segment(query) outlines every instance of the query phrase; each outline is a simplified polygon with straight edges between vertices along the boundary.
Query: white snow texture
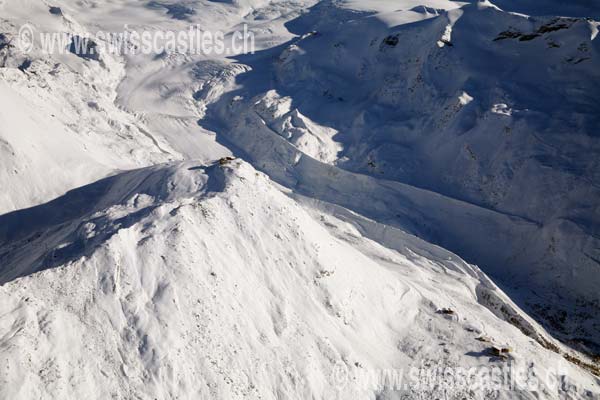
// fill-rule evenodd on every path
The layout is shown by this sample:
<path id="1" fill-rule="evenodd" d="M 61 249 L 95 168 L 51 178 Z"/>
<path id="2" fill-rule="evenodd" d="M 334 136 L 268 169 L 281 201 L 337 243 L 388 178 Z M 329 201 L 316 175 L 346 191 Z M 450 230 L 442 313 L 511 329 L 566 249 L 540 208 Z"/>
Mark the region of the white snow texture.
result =
<path id="1" fill-rule="evenodd" d="M 428 0 L 0 0 L 0 400 L 40 399 L 600 399 L 600 38 L 600 6 L 596 1 L 522 0 L 472 1 Z M 124 29 L 187 30 L 191 24 L 230 35 L 246 24 L 255 35 L 256 53 L 227 55 L 203 54 L 122 55 L 101 53 L 97 59 L 34 50 L 27 55 L 16 44 L 19 28 L 27 22 L 38 32 L 89 33 Z M 356 376 L 422 368 L 499 368 L 508 366 L 537 373 L 536 389 L 430 385 L 372 386 Z M 542 379 L 559 370 L 560 386 Z"/>

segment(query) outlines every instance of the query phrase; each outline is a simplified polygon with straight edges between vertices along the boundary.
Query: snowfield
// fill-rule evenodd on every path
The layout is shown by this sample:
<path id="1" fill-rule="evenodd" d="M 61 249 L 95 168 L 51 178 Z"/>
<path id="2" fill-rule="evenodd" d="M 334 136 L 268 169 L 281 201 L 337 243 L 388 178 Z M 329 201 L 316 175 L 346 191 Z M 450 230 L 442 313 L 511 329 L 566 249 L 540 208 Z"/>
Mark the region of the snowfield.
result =
<path id="1" fill-rule="evenodd" d="M 311 0 L 145 1 L 120 0 L 0 0 L 0 399 L 310 399 L 395 399 L 418 398 L 479 399 L 600 399 L 600 82 L 599 7 L 588 1 Z M 128 29 L 185 30 L 192 24 L 231 37 L 245 25 L 254 33 L 255 54 L 100 54 L 96 57 L 24 51 L 16 44 L 23 23 L 40 32 L 90 33 Z M 476 387 L 454 375 L 427 385 L 410 373 L 445 370 L 527 372 L 524 385 Z"/>
<path id="2" fill-rule="evenodd" d="M 515 368 L 535 365 L 541 377 L 547 368 L 563 367 L 562 372 L 593 393 L 597 388 L 595 380 L 539 344 L 547 334 L 516 308 L 477 268 L 441 249 L 394 231 L 387 232 L 387 248 L 361 234 L 361 225 L 369 222 L 313 206 L 302 206 L 279 190 L 266 176 L 239 160 L 229 164 L 205 166 L 192 162 L 136 170 L 78 189 L 48 204 L 2 217 L 3 227 L 13 227 L 12 221 L 26 221 L 30 229 L 11 230 L 8 254 L 2 247 L 5 285 L 0 288 L 3 362 L 0 378 L 2 398 L 328 398 L 369 397 L 369 387 L 352 381 L 336 381 L 335 368 L 362 369 L 406 368 L 436 365 L 470 367 L 505 363 L 486 352 L 493 343 L 514 347 L 511 362 Z M 533 329 L 532 339 L 494 314 L 502 307 L 515 314 L 510 317 Z M 469 396 L 469 390 L 460 387 L 449 393 L 453 399 Z M 442 396 L 443 388 L 404 392 Z M 553 399 L 559 392 L 542 386 L 541 394 Z M 40 213 L 57 219 L 38 224 Z M 519 396 L 519 391 L 502 394 L 503 399 Z M 446 307 L 455 311 L 451 316 L 438 312 Z M 490 343 L 478 341 L 479 336 L 489 338 Z"/>

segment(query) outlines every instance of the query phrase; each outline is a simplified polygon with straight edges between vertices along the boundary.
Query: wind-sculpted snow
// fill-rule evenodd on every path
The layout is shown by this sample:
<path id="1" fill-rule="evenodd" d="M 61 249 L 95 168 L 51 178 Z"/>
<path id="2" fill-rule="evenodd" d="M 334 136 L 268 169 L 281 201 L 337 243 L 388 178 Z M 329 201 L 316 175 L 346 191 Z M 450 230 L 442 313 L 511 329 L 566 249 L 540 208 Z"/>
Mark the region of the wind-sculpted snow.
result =
<path id="1" fill-rule="evenodd" d="M 352 398 L 597 398 L 599 391 L 599 194 L 600 54 L 596 9 L 584 1 L 558 1 L 340 0 L 62 1 L 0 1 L 0 399 L 41 399 Z M 39 31 L 64 31 L 79 37 L 97 30 L 188 30 L 191 24 L 231 36 L 246 25 L 255 35 L 255 54 L 100 54 L 93 57 L 20 51 L 14 40 L 24 22 Z M 537 388 L 474 389 L 467 384 L 427 387 L 385 386 L 385 370 L 407 378 L 411 368 L 509 368 L 535 374 Z M 549 373 L 563 385 L 548 382 Z"/>
<path id="2" fill-rule="evenodd" d="M 162 167 L 150 167 L 145 169 L 130 171 L 117 176 L 107 178 L 84 187 L 69 192 L 64 196 L 46 204 L 27 209 L 17 211 L 0 216 L 0 240 L 3 244 L 0 258 L 4 267 L 0 273 L 0 283 L 44 269 L 52 268 L 69 262 L 72 258 L 80 257 L 100 245 L 119 230 L 129 226 L 153 211 L 157 203 L 168 201 L 177 195 L 188 194 L 202 194 L 205 189 L 220 186 L 215 183 L 207 181 L 204 175 L 176 173 L 172 168 Z"/>
<path id="3" fill-rule="evenodd" d="M 229 87 L 231 92 L 210 108 L 225 125 L 222 134 L 249 155 L 257 166 L 295 190 L 345 206 L 383 222 L 399 226 L 463 255 L 523 296 L 528 306 L 553 327 L 568 334 L 597 338 L 599 245 L 597 234 L 600 169 L 598 162 L 599 71 L 597 41 L 592 40 L 594 25 L 584 19 L 548 17 L 534 19 L 509 14 L 488 3 L 474 4 L 440 14 L 411 10 L 372 15 L 364 12 L 346 13 L 324 1 L 287 25 L 301 37 L 282 47 L 238 59 L 252 69 L 235 68 L 239 76 L 214 84 L 216 88 Z M 294 123 L 280 128 L 281 113 L 301 115 L 315 125 L 335 129 L 330 143 L 318 151 L 306 150 L 294 140 Z M 324 151 L 337 154 L 337 160 L 320 156 Z M 339 168 L 373 177 L 350 175 Z M 306 156 L 335 165 L 320 165 Z M 271 76 L 275 77 L 277 85 L 274 91 Z M 391 180 L 412 186 L 396 185 Z"/>
<path id="4" fill-rule="evenodd" d="M 0 61 L 0 214 L 45 202 L 71 189 L 99 179 L 116 170 L 150 165 L 178 158 L 178 154 L 159 136 L 153 136 L 137 117 L 121 110 L 114 102 L 117 87 L 124 75 L 124 65 L 117 58 L 105 53 L 100 61 L 82 59 L 71 53 L 61 55 L 44 54 L 40 49 L 26 55 L 17 45 L 19 24 L 31 23 L 29 15 L 21 16 L 23 8 L 18 1 L 0 5 L 3 17 L 11 16 L 11 20 L 1 19 L 0 30 L 10 37 L 10 45 L 2 53 L 7 57 L 4 66 Z M 26 2 L 31 15 L 35 16 L 35 32 L 57 31 L 78 32 L 82 27 L 70 17 L 52 15 L 44 2 Z M 29 63 L 27 69 L 20 68 L 25 62 Z"/>
<path id="5" fill-rule="evenodd" d="M 0 346 L 3 350 L 3 367 L 0 371 L 0 397 L 13 399 L 86 397 L 91 398 L 344 398 L 367 395 L 373 390 L 354 381 L 336 382 L 335 368 L 364 369 L 420 367 L 442 361 L 447 367 L 474 367 L 489 364 L 485 343 L 475 340 L 479 335 L 514 347 L 513 366 L 539 365 L 538 374 L 559 366 L 587 390 L 596 390 L 593 381 L 508 323 L 494 316 L 479 300 L 483 289 L 519 316 L 520 312 L 479 270 L 449 253 L 389 227 L 385 241 L 397 250 L 388 249 L 362 235 L 361 230 L 377 239 L 375 224 L 345 211 L 317 205 L 303 207 L 276 189 L 266 176 L 240 161 L 205 166 L 190 162 L 127 172 L 74 191 L 46 205 L 18 212 L 21 221 L 54 211 L 71 209 L 42 224 L 31 223 L 12 239 L 2 238 L 2 280 L 7 281 L 6 269 L 23 275 L 0 287 Z M 459 316 L 448 318 L 436 311 L 449 306 Z M 559 393 L 542 385 L 541 392 L 551 399 Z M 453 390 L 455 399 L 469 395 L 463 387 Z M 38 253 L 24 255 L 23 239 Z M 440 394 L 441 388 L 403 392 Z M 83 236 L 87 247 L 71 246 Z M 2 217 L 3 226 L 11 226 L 11 215 Z M 527 397 L 527 393 L 516 392 L 505 398 Z"/>

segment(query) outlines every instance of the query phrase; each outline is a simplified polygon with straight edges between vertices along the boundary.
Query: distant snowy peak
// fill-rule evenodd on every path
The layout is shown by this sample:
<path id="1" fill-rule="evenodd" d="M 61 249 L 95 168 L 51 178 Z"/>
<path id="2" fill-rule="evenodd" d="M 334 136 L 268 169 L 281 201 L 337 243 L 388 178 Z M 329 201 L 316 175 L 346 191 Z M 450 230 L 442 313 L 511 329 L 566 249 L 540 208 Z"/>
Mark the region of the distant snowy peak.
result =
<path id="1" fill-rule="evenodd" d="M 492 3 L 505 11 L 519 13 L 534 16 L 557 16 L 583 18 L 590 18 L 600 20 L 600 12 L 594 0 L 573 0 L 568 2 L 560 0 L 492 0 Z"/>

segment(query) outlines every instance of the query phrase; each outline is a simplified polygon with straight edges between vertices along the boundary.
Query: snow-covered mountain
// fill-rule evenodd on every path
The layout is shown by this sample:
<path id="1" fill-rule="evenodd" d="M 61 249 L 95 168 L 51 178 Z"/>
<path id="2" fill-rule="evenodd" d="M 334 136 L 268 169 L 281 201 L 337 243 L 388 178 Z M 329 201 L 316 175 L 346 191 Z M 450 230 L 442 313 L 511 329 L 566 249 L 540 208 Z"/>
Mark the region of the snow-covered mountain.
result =
<path id="1" fill-rule="evenodd" d="M 569 335 L 598 338 L 597 319 L 585 334 L 580 333 L 585 320 L 595 319 L 600 298 L 598 294 L 600 191 L 598 127 L 600 111 L 597 24 L 584 18 L 529 17 L 507 13 L 488 3 L 474 3 L 445 13 L 420 7 L 400 11 L 341 15 L 337 4 L 324 2 L 288 25 L 294 33 L 315 32 L 286 46 L 271 63 L 270 53 L 241 59 L 253 67 L 250 72 L 237 71 L 243 84 L 213 106 L 219 120 L 226 121 L 225 137 L 244 150 L 260 165 L 287 185 L 338 203 L 431 240 L 485 267 L 485 271 L 522 294 L 521 288 L 535 291 L 543 299 L 523 299 L 535 313 Z M 288 153 L 273 163 L 271 148 L 247 135 L 248 124 L 266 140 L 280 142 L 277 146 Z M 361 188 L 344 200 L 331 191 L 351 193 L 354 176 L 339 170 L 357 173 L 377 187 L 366 191 Z M 327 169 L 348 177 L 346 185 L 337 175 L 325 188 L 319 183 Z M 271 64 L 276 90 L 268 79 L 254 77 L 262 75 Z M 406 192 L 418 206 L 404 212 Z M 335 168 L 298 158 L 300 152 Z M 384 207 L 373 200 L 385 201 L 389 190 L 395 192 Z M 480 223 L 465 223 L 475 213 Z M 288 140 L 290 145 L 272 137 L 274 133 Z M 311 163 L 310 173 L 302 166 Z M 394 182 L 411 185 L 399 188 Z"/>
<path id="2" fill-rule="evenodd" d="M 0 0 L 0 399 L 65 398 L 167 399 L 191 398 L 600 398 L 600 311 L 600 141 L 600 46 L 597 38 L 600 7 L 589 1 L 518 1 L 381 0 L 85 1 Z M 185 31 L 191 24 L 232 37 L 245 23 L 255 36 L 255 54 L 100 54 L 96 57 L 22 50 L 17 44 L 24 23 L 38 32 L 88 33 L 128 29 Z M 454 386 L 381 385 L 383 370 L 401 375 L 414 370 L 505 368 L 533 373 L 538 385 L 497 389 Z"/>

